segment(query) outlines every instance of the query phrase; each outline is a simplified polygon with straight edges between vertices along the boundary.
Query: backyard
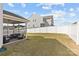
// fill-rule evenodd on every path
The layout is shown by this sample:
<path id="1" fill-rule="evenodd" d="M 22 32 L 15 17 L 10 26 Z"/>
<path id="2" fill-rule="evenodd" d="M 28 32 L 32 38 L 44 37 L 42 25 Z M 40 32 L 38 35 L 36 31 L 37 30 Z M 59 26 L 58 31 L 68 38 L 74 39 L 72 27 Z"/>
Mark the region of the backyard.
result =
<path id="1" fill-rule="evenodd" d="M 57 37 L 58 35 L 56 34 L 52 34 L 52 38 L 46 38 L 48 35 L 50 37 L 51 34 L 47 34 L 39 35 L 28 34 L 28 38 L 25 40 L 21 40 L 21 41 L 6 45 L 3 46 L 7 48 L 7 50 L 3 52 L 0 52 L 0 55 L 5 56 L 74 56 L 77 54 L 74 53 L 67 47 L 57 40 L 58 38 Z M 64 38 L 63 36 L 62 39 L 67 39 L 63 33 Z M 59 37 L 61 37 L 60 34 L 59 34 Z"/>

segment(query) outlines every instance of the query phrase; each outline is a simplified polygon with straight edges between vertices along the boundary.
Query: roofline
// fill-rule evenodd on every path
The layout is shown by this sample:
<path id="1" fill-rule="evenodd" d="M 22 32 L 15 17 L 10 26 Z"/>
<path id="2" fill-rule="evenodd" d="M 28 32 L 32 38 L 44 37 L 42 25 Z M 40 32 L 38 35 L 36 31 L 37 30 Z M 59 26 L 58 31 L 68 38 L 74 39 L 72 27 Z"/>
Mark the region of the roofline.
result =
<path id="1" fill-rule="evenodd" d="M 23 19 L 27 20 L 27 19 L 14 13 L 4 10 L 3 9 L 3 14 L 5 14 L 17 17 Z"/>

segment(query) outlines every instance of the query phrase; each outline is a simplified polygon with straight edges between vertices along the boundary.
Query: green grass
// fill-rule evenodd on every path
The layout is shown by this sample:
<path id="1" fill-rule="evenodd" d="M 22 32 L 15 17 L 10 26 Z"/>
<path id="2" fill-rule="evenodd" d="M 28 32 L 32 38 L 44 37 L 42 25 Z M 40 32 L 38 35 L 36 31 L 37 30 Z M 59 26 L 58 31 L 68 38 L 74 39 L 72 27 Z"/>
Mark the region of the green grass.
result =
<path id="1" fill-rule="evenodd" d="M 7 50 L 3 52 L 0 52 L 0 55 L 7 56 L 74 56 L 75 54 L 70 50 L 62 44 L 55 39 L 44 38 L 43 36 L 28 36 L 28 40 L 23 40 L 19 42 L 13 43 L 8 45 L 4 45 L 5 48 L 6 46 Z"/>

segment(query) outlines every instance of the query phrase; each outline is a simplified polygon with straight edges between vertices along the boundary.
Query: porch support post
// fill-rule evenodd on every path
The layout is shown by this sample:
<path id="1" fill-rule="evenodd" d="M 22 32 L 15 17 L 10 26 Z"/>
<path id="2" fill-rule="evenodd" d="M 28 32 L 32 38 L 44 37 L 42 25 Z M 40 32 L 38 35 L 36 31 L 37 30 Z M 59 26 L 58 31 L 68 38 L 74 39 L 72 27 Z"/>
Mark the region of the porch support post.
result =
<path id="1" fill-rule="evenodd" d="M 25 34 L 27 40 L 27 21 L 25 24 Z"/>
<path id="2" fill-rule="evenodd" d="M 19 26 L 20 26 L 18 22 L 18 33 L 20 33 Z"/>
<path id="3" fill-rule="evenodd" d="M 15 31 L 14 28 L 15 30 L 15 25 L 13 23 L 13 35 Z"/>
<path id="4" fill-rule="evenodd" d="M 3 13 L 2 4 L 0 4 L 0 48 L 2 48 L 3 44 Z"/>

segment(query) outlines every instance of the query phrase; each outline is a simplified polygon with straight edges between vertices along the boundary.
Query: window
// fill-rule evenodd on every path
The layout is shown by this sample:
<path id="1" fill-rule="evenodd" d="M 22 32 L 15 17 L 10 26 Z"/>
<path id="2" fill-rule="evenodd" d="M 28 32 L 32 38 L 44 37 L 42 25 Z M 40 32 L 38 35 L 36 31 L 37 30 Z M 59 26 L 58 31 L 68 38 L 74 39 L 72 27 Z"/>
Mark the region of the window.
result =
<path id="1" fill-rule="evenodd" d="M 33 22 L 36 22 L 36 19 L 33 19 Z"/>
<path id="2" fill-rule="evenodd" d="M 36 18 L 35 21 L 36 23 Z"/>
<path id="3" fill-rule="evenodd" d="M 35 27 L 34 23 L 33 25 L 33 29 Z"/>
<path id="4" fill-rule="evenodd" d="M 34 18 L 33 21 L 34 23 Z"/>
<path id="5" fill-rule="evenodd" d="M 45 27 L 45 25 L 46 24 L 42 23 L 41 22 L 40 27 Z"/>

